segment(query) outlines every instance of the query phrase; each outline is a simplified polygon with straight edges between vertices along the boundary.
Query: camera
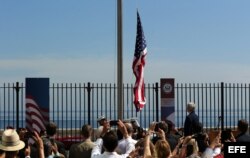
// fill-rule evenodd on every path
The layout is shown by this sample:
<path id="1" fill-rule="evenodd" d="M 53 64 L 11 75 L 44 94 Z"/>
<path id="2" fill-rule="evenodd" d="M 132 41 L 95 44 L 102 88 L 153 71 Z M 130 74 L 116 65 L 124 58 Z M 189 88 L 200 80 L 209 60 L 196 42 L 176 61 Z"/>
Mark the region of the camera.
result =
<path id="1" fill-rule="evenodd" d="M 28 131 L 26 133 L 25 131 L 24 138 L 32 138 L 34 136 L 34 132 Z"/>
<path id="2" fill-rule="evenodd" d="M 53 146 L 55 143 L 55 138 L 49 138 L 49 139 Z"/>
<path id="3" fill-rule="evenodd" d="M 164 131 L 166 134 L 168 131 L 168 124 L 167 126 L 166 122 L 162 121 L 158 122 L 155 123 L 155 127 L 154 131 L 158 132 L 159 130 L 160 129 Z"/>
<path id="4" fill-rule="evenodd" d="M 159 129 L 159 124 L 161 123 L 157 122 L 156 122 L 154 130 L 155 131 L 157 132 Z"/>
<path id="5" fill-rule="evenodd" d="M 118 125 L 118 120 L 113 120 L 109 121 L 110 126 L 114 126 Z"/>
<path id="6" fill-rule="evenodd" d="M 231 134 L 232 130 L 230 129 L 226 129 L 222 131 L 221 134 L 221 142 L 224 143 L 228 140 L 232 139 L 231 138 Z"/>
<path id="7" fill-rule="evenodd" d="M 28 131 L 24 133 L 24 137 L 23 140 L 25 144 L 25 148 L 28 148 L 29 144 L 29 139 L 33 137 L 34 136 L 34 132 Z"/>

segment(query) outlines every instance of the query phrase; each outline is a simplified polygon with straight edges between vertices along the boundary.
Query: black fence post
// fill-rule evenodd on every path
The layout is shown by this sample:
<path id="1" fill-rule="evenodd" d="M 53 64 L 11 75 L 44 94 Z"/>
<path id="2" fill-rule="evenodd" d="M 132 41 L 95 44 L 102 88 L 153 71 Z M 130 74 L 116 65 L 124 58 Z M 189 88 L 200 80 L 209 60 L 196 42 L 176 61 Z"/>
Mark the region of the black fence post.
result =
<path id="1" fill-rule="evenodd" d="M 90 110 L 91 106 L 90 103 L 91 105 L 90 99 L 91 101 L 91 91 L 90 82 L 88 82 L 87 86 L 87 90 L 88 94 L 87 92 L 88 96 L 87 98 L 88 100 L 87 99 L 88 105 L 88 124 L 90 125 L 91 124 L 90 121 L 91 121 L 90 117 L 91 109 Z"/>
<path id="2" fill-rule="evenodd" d="M 19 93 L 20 87 L 19 86 L 19 82 L 16 82 L 16 86 L 14 87 L 16 92 L 16 128 L 18 131 L 19 127 Z"/>
<path id="3" fill-rule="evenodd" d="M 158 82 L 156 82 L 155 85 L 156 99 L 156 121 L 159 122 L 159 103 L 158 99 L 159 95 L 158 92 L 159 94 L 158 86 Z"/>
<path id="4" fill-rule="evenodd" d="M 221 82 L 221 130 L 224 130 L 224 82 Z"/>

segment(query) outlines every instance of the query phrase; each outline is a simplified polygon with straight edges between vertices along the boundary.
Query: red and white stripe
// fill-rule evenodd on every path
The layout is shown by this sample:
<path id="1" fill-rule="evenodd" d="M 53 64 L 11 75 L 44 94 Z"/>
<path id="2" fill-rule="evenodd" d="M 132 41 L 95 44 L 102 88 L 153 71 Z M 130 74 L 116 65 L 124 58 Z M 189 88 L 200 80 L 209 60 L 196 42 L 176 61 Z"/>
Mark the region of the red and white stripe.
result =
<path id="1" fill-rule="evenodd" d="M 49 111 L 45 109 L 40 108 L 35 101 L 31 98 L 27 97 L 26 100 L 26 128 L 31 131 L 35 131 L 39 133 L 45 130 L 45 124 L 47 124 L 49 119 Z"/>
<path id="2" fill-rule="evenodd" d="M 136 106 L 136 110 L 139 111 L 143 108 L 146 102 L 145 100 L 144 89 L 144 72 L 145 60 L 147 52 L 147 48 L 146 48 L 140 53 L 140 57 L 138 58 L 135 57 L 133 61 L 133 72 L 136 78 L 134 89 L 134 103 Z"/>

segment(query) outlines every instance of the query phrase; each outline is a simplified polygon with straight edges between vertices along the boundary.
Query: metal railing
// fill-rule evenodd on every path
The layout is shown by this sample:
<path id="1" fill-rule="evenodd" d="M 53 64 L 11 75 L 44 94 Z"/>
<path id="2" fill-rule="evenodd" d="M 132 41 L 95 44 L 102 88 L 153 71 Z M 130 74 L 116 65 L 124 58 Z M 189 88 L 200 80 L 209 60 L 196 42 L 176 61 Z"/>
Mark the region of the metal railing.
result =
<path id="1" fill-rule="evenodd" d="M 239 119 L 243 119 L 250 120 L 250 84 L 229 83 L 225 83 L 193 84 L 182 83 L 175 85 L 175 121 L 176 127 L 182 127 L 186 116 L 186 103 L 192 101 L 197 104 L 196 113 L 198 113 L 200 120 L 206 129 L 215 128 L 235 128 Z M 57 83 L 50 86 L 50 120 L 55 122 L 60 129 L 68 129 L 66 130 L 62 130 L 62 135 L 74 135 L 76 130 L 74 129 L 80 129 L 83 124 L 90 124 L 94 127 L 97 127 L 97 121 L 98 116 L 103 115 L 110 119 L 117 119 L 117 89 L 116 84 L 105 84 L 83 83 L 76 84 L 70 83 L 61 84 Z M 19 127 L 25 127 L 25 88 L 24 84 L 12 83 L 5 83 L 0 88 L 0 128 L 3 129 L 8 126 Z M 133 118 L 137 118 L 141 126 L 146 128 L 153 121 L 158 121 L 161 117 L 161 113 L 159 105 L 160 101 L 159 88 L 158 83 L 146 84 L 145 89 L 146 101 L 147 103 L 141 112 L 137 113 L 133 104 L 133 84 L 123 84 L 124 98 L 124 106 L 123 113 L 124 119 Z"/>

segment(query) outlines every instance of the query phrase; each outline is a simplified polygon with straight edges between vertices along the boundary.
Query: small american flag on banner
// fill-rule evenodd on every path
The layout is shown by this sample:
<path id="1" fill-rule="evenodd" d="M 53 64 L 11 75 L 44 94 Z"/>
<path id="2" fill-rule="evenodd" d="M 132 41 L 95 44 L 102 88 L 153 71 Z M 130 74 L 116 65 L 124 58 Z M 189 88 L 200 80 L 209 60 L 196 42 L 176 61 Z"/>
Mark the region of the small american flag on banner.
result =
<path id="1" fill-rule="evenodd" d="M 49 79 L 47 78 L 26 78 L 26 128 L 30 131 L 35 131 L 38 133 L 45 130 L 45 125 L 50 122 L 49 121 Z"/>
<path id="2" fill-rule="evenodd" d="M 49 123 L 48 122 L 47 120 L 49 119 L 49 111 L 47 109 L 43 109 L 39 107 L 39 106 L 34 99 L 30 96 L 29 96 L 27 97 L 26 98 L 26 128 L 30 131 L 36 131 L 38 133 L 45 130 L 45 124 Z"/>
<path id="3" fill-rule="evenodd" d="M 147 48 L 146 41 L 144 36 L 143 29 L 141 23 L 140 17 L 138 11 L 137 12 L 137 32 L 136 39 L 135 50 L 132 68 L 133 70 L 134 76 L 135 74 L 136 79 L 134 87 L 134 103 L 137 112 L 141 110 L 144 106 L 146 102 L 145 103 L 144 86 L 144 71 L 145 61 L 145 57 L 147 53 Z"/>

